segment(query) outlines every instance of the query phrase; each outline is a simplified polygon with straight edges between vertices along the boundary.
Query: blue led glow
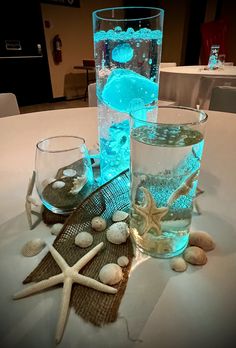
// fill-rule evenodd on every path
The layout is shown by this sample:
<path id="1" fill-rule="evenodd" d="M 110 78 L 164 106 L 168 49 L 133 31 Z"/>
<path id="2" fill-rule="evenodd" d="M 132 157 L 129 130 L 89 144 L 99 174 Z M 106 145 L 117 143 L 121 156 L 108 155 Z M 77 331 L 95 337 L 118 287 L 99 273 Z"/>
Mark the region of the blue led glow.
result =
<path id="1" fill-rule="evenodd" d="M 115 61 L 121 63 L 125 63 L 129 61 L 133 58 L 133 53 L 134 55 L 133 49 L 130 44 L 126 43 L 124 43 L 116 46 L 112 51 L 112 57 L 113 61 Z"/>
<path id="2" fill-rule="evenodd" d="M 157 100 L 158 96 L 158 84 L 139 74 L 131 70 L 118 68 L 112 71 L 102 92 L 101 96 L 104 103 L 111 108 L 119 111 L 128 113 L 132 110 L 133 100 L 137 100 L 142 101 L 144 105 L 148 105 Z"/>

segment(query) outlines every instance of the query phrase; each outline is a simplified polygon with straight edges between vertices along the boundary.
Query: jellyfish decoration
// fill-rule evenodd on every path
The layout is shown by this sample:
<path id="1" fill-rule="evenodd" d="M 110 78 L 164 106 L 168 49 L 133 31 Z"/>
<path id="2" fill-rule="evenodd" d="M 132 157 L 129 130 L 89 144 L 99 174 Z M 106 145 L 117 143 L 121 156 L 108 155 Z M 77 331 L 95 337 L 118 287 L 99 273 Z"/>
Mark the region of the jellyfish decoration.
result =
<path id="1" fill-rule="evenodd" d="M 134 51 L 130 44 L 126 43 L 122 43 L 124 44 L 118 44 L 112 51 L 112 60 L 119 63 L 126 63 L 130 61 L 133 57 Z"/>
<path id="2" fill-rule="evenodd" d="M 129 113 L 131 111 L 130 108 L 137 109 L 133 104 L 148 105 L 157 100 L 158 96 L 158 84 L 139 74 L 131 70 L 127 69 L 123 69 L 119 68 L 112 71 L 108 78 L 101 95 L 102 99 L 105 104 L 113 109 L 123 112 Z"/>

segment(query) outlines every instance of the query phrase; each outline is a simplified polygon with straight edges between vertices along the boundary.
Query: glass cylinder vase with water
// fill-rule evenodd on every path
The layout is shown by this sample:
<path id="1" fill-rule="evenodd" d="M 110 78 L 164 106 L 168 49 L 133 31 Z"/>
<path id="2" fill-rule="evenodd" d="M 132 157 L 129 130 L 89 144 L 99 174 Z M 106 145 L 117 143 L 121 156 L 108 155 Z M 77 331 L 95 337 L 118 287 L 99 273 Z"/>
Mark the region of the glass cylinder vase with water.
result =
<path id="1" fill-rule="evenodd" d="M 155 8 L 131 7 L 123 8 L 113 8 L 100 10 L 93 12 L 94 47 L 94 51 L 96 67 L 96 86 L 98 102 L 98 112 L 100 156 L 101 183 L 106 182 L 129 167 L 130 155 L 130 140 L 129 113 L 133 110 L 142 107 L 156 104 L 158 100 L 159 74 L 159 67 L 161 56 L 162 39 L 163 17 L 163 10 Z"/>

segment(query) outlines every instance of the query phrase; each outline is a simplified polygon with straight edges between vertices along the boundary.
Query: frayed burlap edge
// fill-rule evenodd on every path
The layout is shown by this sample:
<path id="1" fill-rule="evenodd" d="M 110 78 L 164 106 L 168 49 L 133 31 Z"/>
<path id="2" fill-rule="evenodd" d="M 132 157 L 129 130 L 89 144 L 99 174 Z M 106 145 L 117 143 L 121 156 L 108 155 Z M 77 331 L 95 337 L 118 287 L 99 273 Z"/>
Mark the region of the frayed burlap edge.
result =
<path id="1" fill-rule="evenodd" d="M 103 249 L 81 270 L 81 274 L 88 276 L 99 281 L 99 271 L 106 263 L 116 263 L 119 256 L 127 256 L 129 260 L 128 266 L 123 268 L 123 280 L 115 287 L 119 290 L 115 295 L 102 293 L 90 288 L 75 284 L 73 286 L 70 305 L 74 307 L 76 313 L 86 320 L 98 326 L 117 320 L 119 306 L 125 291 L 127 284 L 133 256 L 133 247 L 129 237 L 125 244 L 115 245 L 107 241 L 105 231 L 99 232 L 92 230 L 91 225 L 91 219 L 95 216 L 102 216 L 107 222 L 107 228 L 113 223 L 111 219 L 113 213 L 117 210 L 129 210 L 129 180 L 128 171 L 124 172 L 96 190 L 80 204 L 76 210 L 67 219 L 60 233 L 54 242 L 54 246 L 70 266 L 71 266 L 86 253 L 96 245 L 101 242 L 105 243 Z M 22 283 L 27 283 L 42 280 L 54 275 L 60 273 L 60 269 L 49 252 L 34 270 Z M 77 247 L 74 243 L 75 236 L 82 231 L 89 231 L 93 236 L 94 240 L 91 247 L 84 249 Z"/>

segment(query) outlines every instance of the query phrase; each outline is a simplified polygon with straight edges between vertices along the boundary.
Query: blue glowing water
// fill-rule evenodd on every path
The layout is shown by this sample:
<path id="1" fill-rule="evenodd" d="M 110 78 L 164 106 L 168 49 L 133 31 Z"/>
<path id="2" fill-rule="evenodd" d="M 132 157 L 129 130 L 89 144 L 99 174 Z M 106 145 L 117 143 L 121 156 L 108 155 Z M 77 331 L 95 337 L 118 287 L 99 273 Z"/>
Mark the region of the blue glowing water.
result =
<path id="1" fill-rule="evenodd" d="M 102 175 L 102 181 L 104 182 L 108 181 L 120 173 L 128 168 L 128 164 L 130 159 L 130 145 L 129 128 L 130 130 L 129 124 L 129 120 L 124 120 L 123 122 L 117 123 L 113 125 L 109 128 L 109 136 L 107 139 L 103 138 L 100 138 L 100 146 L 102 150 L 100 153 L 100 163 L 102 163 L 103 172 Z"/>
<path id="2" fill-rule="evenodd" d="M 158 62 L 160 56 L 162 40 L 162 31 L 143 28 L 136 30 L 130 27 L 125 30 L 118 26 L 107 31 L 99 31 L 94 34 L 95 58 L 97 74 L 96 78 L 99 116 L 99 132 L 100 152 L 101 182 L 105 182 L 129 167 L 130 158 L 129 141 L 129 130 L 128 121 L 125 120 L 130 112 L 146 106 L 157 104 L 158 96 L 159 69 Z"/>
<path id="3" fill-rule="evenodd" d="M 101 98 L 104 103 L 111 108 L 119 111 L 128 113 L 132 111 L 133 101 L 137 101 L 137 99 L 143 102 L 144 105 L 147 105 L 157 101 L 158 95 L 158 85 L 154 82 L 139 74 L 133 71 L 126 69 L 116 69 L 111 72 L 108 78 L 101 95 Z"/>
<path id="4" fill-rule="evenodd" d="M 101 41 L 110 40 L 120 42 L 118 41 L 141 40 L 156 40 L 157 44 L 160 45 L 162 44 L 162 38 L 163 34 L 161 30 L 153 30 L 146 28 L 142 28 L 136 31 L 132 28 L 131 27 L 126 30 L 122 31 L 121 27 L 117 26 L 114 30 L 111 29 L 107 31 L 99 31 L 94 34 L 94 42 L 97 43 Z"/>

